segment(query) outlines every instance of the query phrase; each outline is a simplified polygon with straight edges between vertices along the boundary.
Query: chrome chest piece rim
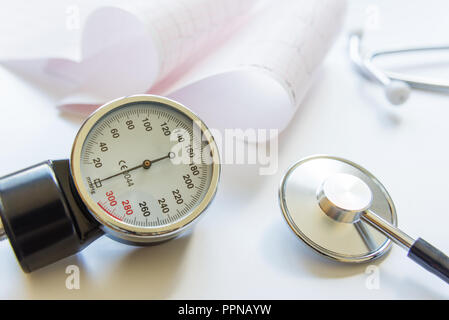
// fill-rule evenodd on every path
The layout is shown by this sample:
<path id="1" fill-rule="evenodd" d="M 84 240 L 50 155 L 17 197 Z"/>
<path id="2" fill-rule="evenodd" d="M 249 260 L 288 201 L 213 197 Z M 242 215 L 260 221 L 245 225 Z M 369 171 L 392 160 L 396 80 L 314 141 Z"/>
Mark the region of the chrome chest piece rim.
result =
<path id="1" fill-rule="evenodd" d="M 281 210 L 288 225 L 299 238 L 318 253 L 331 259 L 343 262 L 359 263 L 373 260 L 379 258 L 389 251 L 392 245 L 392 241 L 362 220 L 355 223 L 347 223 L 330 218 L 323 210 L 323 200 L 322 193 L 325 182 L 335 175 L 350 175 L 363 181 L 371 189 L 372 195 L 371 207 L 383 218 L 397 227 L 397 215 L 392 199 L 382 184 L 368 171 L 355 163 L 341 158 L 324 155 L 318 155 L 302 159 L 289 168 L 282 180 L 279 191 L 279 201 Z"/>

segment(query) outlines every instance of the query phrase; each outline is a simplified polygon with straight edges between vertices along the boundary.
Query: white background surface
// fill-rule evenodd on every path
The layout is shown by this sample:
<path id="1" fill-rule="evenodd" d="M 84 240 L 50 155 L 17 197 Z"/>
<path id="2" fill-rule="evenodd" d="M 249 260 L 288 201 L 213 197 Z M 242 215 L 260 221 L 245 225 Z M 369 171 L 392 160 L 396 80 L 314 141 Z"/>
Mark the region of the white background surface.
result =
<path id="1" fill-rule="evenodd" d="M 346 55 L 345 38 L 343 33 L 328 57 L 313 86 L 287 129 L 279 136 L 279 170 L 273 176 L 259 176 L 257 166 L 224 166 L 220 188 L 214 203 L 192 232 L 174 240 L 154 247 L 136 248 L 117 243 L 105 237 L 99 239 L 81 253 L 31 274 L 22 273 L 7 240 L 0 243 L 0 298 L 156 298 L 160 299 L 221 298 L 285 299 L 316 298 L 392 299 L 399 298 L 449 299 L 449 291 L 447 285 L 409 260 L 402 249 L 395 246 L 387 257 L 374 263 L 379 267 L 380 288 L 376 290 L 367 289 L 366 265 L 345 265 L 328 261 L 312 252 L 295 237 L 282 218 L 277 201 L 277 188 L 285 170 L 302 157 L 322 153 L 344 157 L 359 163 L 375 174 L 389 190 L 398 211 L 399 225 L 412 236 L 421 236 L 444 251 L 449 253 L 449 209 L 447 203 L 449 188 L 449 161 L 448 140 L 449 96 L 414 90 L 408 103 L 400 108 L 389 106 L 378 87 L 364 81 L 351 70 Z M 55 107 L 57 98 L 47 86 L 38 84 L 0 67 L 0 176 L 48 159 L 68 158 L 72 142 L 82 120 L 59 112 Z M 448 43 L 447 1 L 378 1 L 375 6 L 370 1 L 355 1 L 350 3 L 345 31 L 356 25 L 367 22 L 367 44 L 373 48 L 415 44 Z M 72 264 L 78 265 L 81 272 L 81 289 L 67 291 L 65 268 Z"/>

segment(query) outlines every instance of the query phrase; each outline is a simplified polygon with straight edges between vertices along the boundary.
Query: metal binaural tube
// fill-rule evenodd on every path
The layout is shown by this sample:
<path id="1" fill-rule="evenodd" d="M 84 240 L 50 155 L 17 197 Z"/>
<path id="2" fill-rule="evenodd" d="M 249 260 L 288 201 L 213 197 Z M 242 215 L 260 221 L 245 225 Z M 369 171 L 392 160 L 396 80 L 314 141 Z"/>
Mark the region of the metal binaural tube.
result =
<path id="1" fill-rule="evenodd" d="M 394 72 L 388 71 L 384 71 L 385 75 L 391 79 L 401 81 L 408 83 L 411 87 L 419 89 L 428 90 L 446 93 L 449 93 L 449 82 L 437 79 L 429 79 L 418 76 L 413 76 L 401 73 Z M 449 51 L 449 46 L 430 46 L 426 47 L 415 47 L 392 50 L 379 51 L 371 53 L 371 54 L 365 58 L 372 61 L 376 58 L 382 56 L 383 56 L 412 53 L 416 52 L 443 51 Z"/>
<path id="2" fill-rule="evenodd" d="M 408 235 L 379 216 L 370 210 L 366 210 L 361 214 L 360 218 L 369 224 L 388 237 L 397 244 L 406 249 L 411 248 L 415 241 L 415 240 Z"/>
<path id="3" fill-rule="evenodd" d="M 355 31 L 350 34 L 349 39 L 349 56 L 353 64 L 360 73 L 367 78 L 376 81 L 384 87 L 386 97 L 391 104 L 398 105 L 404 103 L 409 97 L 411 89 L 410 88 L 410 84 L 406 81 L 401 81 L 390 76 L 385 72 L 373 64 L 371 57 L 363 54 L 362 51 L 361 42 L 363 35 L 363 31 Z"/>
<path id="4" fill-rule="evenodd" d="M 349 39 L 349 55 L 351 60 L 353 64 L 362 75 L 369 79 L 376 81 L 380 84 L 387 86 L 392 80 L 382 72 L 371 63 L 371 60 L 366 58 L 362 55 L 361 40 L 363 36 L 363 31 L 355 31 L 350 34 Z"/>

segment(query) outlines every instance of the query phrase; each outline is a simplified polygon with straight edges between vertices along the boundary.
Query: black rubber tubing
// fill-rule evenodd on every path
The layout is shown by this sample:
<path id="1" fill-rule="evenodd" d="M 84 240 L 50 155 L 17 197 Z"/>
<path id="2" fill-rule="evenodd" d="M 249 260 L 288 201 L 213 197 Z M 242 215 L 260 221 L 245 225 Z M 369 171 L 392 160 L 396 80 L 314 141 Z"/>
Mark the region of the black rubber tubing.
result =
<path id="1" fill-rule="evenodd" d="M 449 257 L 426 241 L 419 237 L 414 243 L 410 249 L 407 256 L 417 263 L 430 272 L 434 274 L 449 284 Z"/>

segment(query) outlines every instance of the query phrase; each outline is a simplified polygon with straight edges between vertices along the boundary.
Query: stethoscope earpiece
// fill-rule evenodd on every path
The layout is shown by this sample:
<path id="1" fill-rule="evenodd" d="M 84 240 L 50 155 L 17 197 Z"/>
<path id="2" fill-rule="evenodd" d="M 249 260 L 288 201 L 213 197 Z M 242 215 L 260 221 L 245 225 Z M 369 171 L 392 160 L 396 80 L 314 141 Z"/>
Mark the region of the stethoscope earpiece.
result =
<path id="1" fill-rule="evenodd" d="M 354 163 L 344 159 L 328 156 L 314 156 L 299 161 L 288 170 L 281 183 L 279 197 L 281 210 L 288 224 L 298 237 L 320 254 L 333 259 L 344 262 L 363 262 L 379 258 L 389 251 L 392 241 L 407 250 L 410 258 L 445 281 L 449 283 L 449 258 L 443 253 L 422 239 L 415 240 L 398 228 L 395 209 L 392 201 L 387 191 L 377 179 L 365 169 Z"/>
<path id="2" fill-rule="evenodd" d="M 411 91 L 410 85 L 403 81 L 397 80 L 391 80 L 385 87 L 385 94 L 389 102 L 394 105 L 400 105 L 406 102 L 408 99 L 410 95 Z"/>

